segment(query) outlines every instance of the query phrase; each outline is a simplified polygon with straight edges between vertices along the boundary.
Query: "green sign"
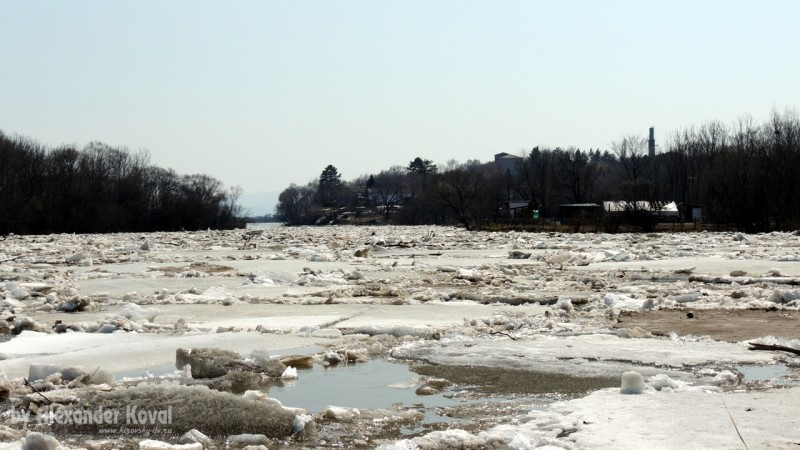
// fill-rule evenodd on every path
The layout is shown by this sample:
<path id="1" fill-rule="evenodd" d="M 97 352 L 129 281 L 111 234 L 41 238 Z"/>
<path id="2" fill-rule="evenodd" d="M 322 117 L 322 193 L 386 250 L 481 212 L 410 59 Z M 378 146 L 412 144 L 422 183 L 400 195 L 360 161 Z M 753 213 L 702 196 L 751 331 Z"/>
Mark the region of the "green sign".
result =
<path id="1" fill-rule="evenodd" d="M 539 212 L 538 210 L 534 210 L 533 213 L 533 219 L 539 219 Z"/>

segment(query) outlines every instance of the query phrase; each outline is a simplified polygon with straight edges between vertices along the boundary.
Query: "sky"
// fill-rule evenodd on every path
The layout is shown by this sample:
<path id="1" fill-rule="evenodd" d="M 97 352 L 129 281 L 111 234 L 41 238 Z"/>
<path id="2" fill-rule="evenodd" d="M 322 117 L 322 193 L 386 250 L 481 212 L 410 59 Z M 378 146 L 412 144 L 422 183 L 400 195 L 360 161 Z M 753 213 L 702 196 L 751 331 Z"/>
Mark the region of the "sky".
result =
<path id="1" fill-rule="evenodd" d="M 651 125 L 662 149 L 674 131 L 714 120 L 729 124 L 746 115 L 763 122 L 774 111 L 795 110 L 800 104 L 800 59 L 796 55 L 800 37 L 800 0 L 555 1 L 472 1 L 468 0 L 340 1 L 83 0 L 74 2 L 58 1 L 0 0 L 0 55 L 0 132 L 31 138 L 49 146 L 68 144 L 83 146 L 93 141 L 149 152 L 151 163 L 185 174 L 202 173 L 216 177 L 228 187 L 240 186 L 249 200 L 263 192 L 272 197 L 293 183 L 302 185 L 316 178 L 329 163 L 335 166 L 346 181 L 408 163 L 418 156 L 442 165 L 449 161 L 491 161 L 498 152 L 522 155 L 535 146 L 609 149 L 613 141 L 634 133 L 645 137 Z M 254 213 L 273 212 L 262 207 L 253 205 Z"/>

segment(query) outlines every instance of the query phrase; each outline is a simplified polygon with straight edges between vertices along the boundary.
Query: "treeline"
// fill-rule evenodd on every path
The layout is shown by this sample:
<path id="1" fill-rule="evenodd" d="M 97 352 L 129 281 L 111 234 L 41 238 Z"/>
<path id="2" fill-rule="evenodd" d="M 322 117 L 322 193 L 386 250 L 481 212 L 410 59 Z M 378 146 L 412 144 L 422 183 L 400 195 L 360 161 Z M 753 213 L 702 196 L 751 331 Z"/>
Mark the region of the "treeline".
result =
<path id="1" fill-rule="evenodd" d="M 712 122 L 675 132 L 650 157 L 647 138 L 634 135 L 626 136 L 611 144 L 610 150 L 567 148 L 535 148 L 521 156 L 501 154 L 492 162 L 468 161 L 464 163 L 451 161 L 441 168 L 418 156 L 406 166 L 395 166 L 377 173 L 344 182 L 334 165 L 326 166 L 319 178 L 301 186 L 293 184 L 280 194 L 276 215 L 288 225 L 332 223 L 347 218 L 379 214 L 390 224 L 461 224 L 469 228 L 477 225 L 510 221 L 515 207 L 527 204 L 527 212 L 537 210 L 541 220 L 560 219 L 562 204 L 601 204 L 612 199 L 631 206 L 630 217 L 650 217 L 667 202 L 677 202 L 680 220 L 694 220 L 700 212 L 703 222 L 725 229 L 736 229 L 749 232 L 800 229 L 800 121 L 794 110 L 783 113 L 773 112 L 769 120 L 759 124 L 747 117 L 731 125 Z M 609 220 L 607 231 L 615 231 L 615 224 Z M 637 211 L 639 205 L 647 205 L 648 211 Z"/>
<path id="2" fill-rule="evenodd" d="M 240 226 L 240 208 L 237 204 L 241 189 L 226 190 L 220 181 L 206 175 L 180 175 L 172 170 L 150 165 L 148 154 L 93 142 L 81 149 L 66 145 L 52 149 L 26 138 L 6 136 L 0 131 L 0 233 L 35 234 L 70 232 L 91 233 L 106 232 L 165 231 L 230 228 Z"/>

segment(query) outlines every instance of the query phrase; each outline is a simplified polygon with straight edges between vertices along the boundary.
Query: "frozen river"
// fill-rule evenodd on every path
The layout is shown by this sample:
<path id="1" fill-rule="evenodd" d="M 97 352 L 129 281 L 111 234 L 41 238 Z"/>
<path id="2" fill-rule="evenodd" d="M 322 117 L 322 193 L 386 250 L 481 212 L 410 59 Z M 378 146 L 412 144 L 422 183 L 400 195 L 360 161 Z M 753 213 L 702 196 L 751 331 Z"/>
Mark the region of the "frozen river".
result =
<path id="1" fill-rule="evenodd" d="M 444 448 L 793 448 L 800 444 L 797 375 L 800 327 L 795 320 L 800 304 L 800 238 L 794 233 L 747 235 L 737 233 L 579 234 L 468 231 L 442 227 L 250 227 L 246 230 L 139 234 L 11 236 L 0 241 L 0 294 L 7 341 L 0 343 L 7 401 L 2 448 L 22 448 L 23 443 L 53 440 L 68 448 L 86 448 L 86 439 L 122 448 L 200 448 L 247 442 L 300 448 L 337 446 L 394 449 Z M 191 405 L 212 394 L 223 396 L 215 402 L 244 401 L 277 410 L 261 424 L 219 429 L 184 416 L 171 425 L 173 434 L 145 439 L 74 426 L 66 429 L 40 422 L 31 427 L 14 420 L 22 410 L 35 413 L 46 406 L 42 397 L 69 398 L 55 402 L 74 409 L 125 394 L 134 402 L 137 389 L 161 389 Z M 236 362 L 191 361 L 191 371 L 175 361 L 178 349 L 216 349 L 241 358 Z M 200 373 L 199 364 L 226 367 L 219 378 Z M 750 351 L 748 342 L 781 346 L 772 351 Z M 73 381 L 64 374 L 73 369 L 96 374 Z M 266 364 L 284 364 L 285 373 L 268 373 Z M 43 366 L 59 374 L 33 378 Z M 284 416 L 288 423 L 271 424 Z"/>

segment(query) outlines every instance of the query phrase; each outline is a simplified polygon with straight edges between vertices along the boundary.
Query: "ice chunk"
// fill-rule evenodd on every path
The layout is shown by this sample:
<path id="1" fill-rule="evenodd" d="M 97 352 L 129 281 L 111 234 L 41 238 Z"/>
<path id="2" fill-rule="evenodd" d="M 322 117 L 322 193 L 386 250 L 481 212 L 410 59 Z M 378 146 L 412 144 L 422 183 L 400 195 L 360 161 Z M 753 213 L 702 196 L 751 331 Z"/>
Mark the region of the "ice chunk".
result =
<path id="1" fill-rule="evenodd" d="M 678 383 L 666 374 L 660 374 L 652 376 L 649 380 L 649 384 L 655 389 L 659 391 L 665 388 L 675 389 L 679 387 Z"/>
<path id="2" fill-rule="evenodd" d="M 82 252 L 77 252 L 68 257 L 66 260 L 69 263 L 76 263 L 80 261 L 85 258 L 86 258 L 86 255 Z"/>
<path id="3" fill-rule="evenodd" d="M 108 370 L 102 369 L 98 369 L 93 371 L 88 381 L 92 384 L 100 385 L 103 384 L 110 384 L 114 382 L 114 374 Z"/>
<path id="4" fill-rule="evenodd" d="M 645 330 L 640 327 L 634 327 L 630 328 L 622 328 L 617 331 L 617 336 L 624 338 L 648 338 L 653 337 L 651 333 Z"/>
<path id="5" fill-rule="evenodd" d="M 24 304 L 18 300 L 11 298 L 7 298 L 3 300 L 0 300 L 0 306 L 4 306 L 12 308 L 23 308 Z"/>
<path id="6" fill-rule="evenodd" d="M 336 260 L 335 256 L 333 254 L 327 253 L 320 253 L 318 254 L 314 254 L 310 255 L 308 259 L 309 261 L 322 262 L 331 262 Z"/>
<path id="7" fill-rule="evenodd" d="M 27 450 L 55 450 L 62 448 L 59 443 L 54 437 L 36 432 L 31 432 L 26 437 L 22 449 Z"/>
<path id="8" fill-rule="evenodd" d="M 477 447 L 486 445 L 486 440 L 478 436 L 473 435 L 467 431 L 458 429 L 448 429 L 450 430 L 436 431 L 432 432 L 426 435 L 415 438 L 414 440 L 420 447 L 425 449 L 456 448 L 466 448 Z"/>
<path id="9" fill-rule="evenodd" d="M 441 393 L 445 389 L 451 384 L 448 380 L 440 378 L 432 378 L 427 380 L 415 390 L 416 395 L 433 395 Z"/>
<path id="10" fill-rule="evenodd" d="M 323 361 L 327 362 L 329 364 L 337 364 L 341 362 L 342 360 L 342 356 L 337 353 L 333 351 L 327 351 L 323 356 Z"/>
<path id="11" fill-rule="evenodd" d="M 530 258 L 532 254 L 531 252 L 526 252 L 518 250 L 514 250 L 509 252 L 509 258 L 512 259 L 530 259 Z"/>
<path id="12" fill-rule="evenodd" d="M 265 400 L 269 398 L 267 394 L 261 391 L 257 390 L 248 390 L 241 396 L 245 399 L 247 399 L 261 401 Z"/>
<path id="13" fill-rule="evenodd" d="M 788 303 L 795 300 L 800 299 L 800 290 L 792 291 L 776 290 L 769 296 L 768 301 L 775 303 Z"/>
<path id="14" fill-rule="evenodd" d="M 134 303 L 128 303 L 116 314 L 118 315 L 134 321 L 146 320 L 152 322 L 159 313 L 160 311 L 156 308 L 144 308 Z"/>
<path id="15" fill-rule="evenodd" d="M 463 278 L 468 278 L 473 277 L 475 273 L 473 270 L 465 268 L 458 268 L 457 273 L 458 277 Z"/>
<path id="16" fill-rule="evenodd" d="M 313 367 L 314 361 L 314 357 L 307 355 L 289 355 L 287 356 L 279 357 L 278 360 L 286 366 L 291 366 L 297 368 L 309 368 Z"/>
<path id="17" fill-rule="evenodd" d="M 673 301 L 677 303 L 686 303 L 693 302 L 699 300 L 703 296 L 702 292 L 696 291 L 698 292 L 694 292 L 685 294 L 675 295 L 668 296 L 667 299 Z"/>
<path id="18" fill-rule="evenodd" d="M 213 446 L 213 441 L 207 436 L 198 430 L 194 429 L 191 429 L 182 436 L 180 441 L 184 443 L 197 443 L 201 444 L 205 448 L 209 448 Z"/>
<path id="19" fill-rule="evenodd" d="M 112 324 L 104 324 L 99 328 L 97 329 L 97 333 L 105 334 L 109 334 L 114 332 L 118 329 L 116 325 Z"/>
<path id="20" fill-rule="evenodd" d="M 216 378 L 232 371 L 245 371 L 250 373 L 263 372 L 271 376 L 279 376 L 286 369 L 282 363 L 268 359 L 263 359 L 255 364 L 251 361 L 242 360 L 241 355 L 229 350 L 210 348 L 194 348 L 188 349 L 178 348 L 176 352 L 176 368 L 184 368 L 188 363 L 191 367 L 192 377 L 196 379 L 207 378 Z"/>
<path id="21" fill-rule="evenodd" d="M 768 275 L 775 277 L 780 277 L 782 276 L 781 269 L 777 268 L 772 268 L 767 271 Z"/>
<path id="22" fill-rule="evenodd" d="M 83 311 L 91 306 L 91 300 L 87 297 L 74 297 L 58 305 L 56 309 L 60 311 L 66 312 L 70 312 Z"/>
<path id="23" fill-rule="evenodd" d="M 425 337 L 429 337 L 433 335 L 433 330 L 431 328 L 423 326 L 362 326 L 356 328 L 354 332 L 358 334 L 366 334 L 371 336 L 385 334 L 397 337 L 408 336 Z"/>
<path id="24" fill-rule="evenodd" d="M 711 382 L 712 384 L 717 385 L 738 384 L 738 377 L 732 372 L 728 370 L 723 370 L 715 376 Z"/>
<path id="25" fill-rule="evenodd" d="M 60 365 L 46 364 L 30 364 L 29 371 L 28 380 L 32 381 L 45 379 L 49 376 L 56 373 L 61 373 L 61 378 L 66 381 L 69 381 L 89 376 L 90 372 L 81 367 L 73 367 Z"/>
<path id="26" fill-rule="evenodd" d="M 329 338 L 334 339 L 342 337 L 342 333 L 339 329 L 333 328 L 326 328 L 322 329 L 316 330 L 311 333 L 311 336 L 317 338 Z"/>
<path id="27" fill-rule="evenodd" d="M 270 443 L 269 439 L 266 435 L 260 434 L 240 434 L 236 435 L 232 435 L 227 437 L 226 444 L 230 447 L 242 447 L 249 446 L 266 445 Z"/>
<path id="28" fill-rule="evenodd" d="M 607 306 L 624 310 L 637 310 L 642 308 L 644 304 L 644 300 L 635 299 L 626 295 L 608 293 L 603 298 L 604 304 Z"/>
<path id="29" fill-rule="evenodd" d="M 377 450 L 418 450 L 420 449 L 419 445 L 412 440 L 408 439 L 398 441 L 389 443 L 384 443 L 377 447 Z"/>
<path id="30" fill-rule="evenodd" d="M 286 368 L 280 378 L 283 379 L 297 379 L 298 377 L 298 373 L 296 368 L 292 367 L 286 367 Z"/>
<path id="31" fill-rule="evenodd" d="M 329 419 L 344 420 L 349 420 L 360 414 L 359 410 L 354 408 L 352 409 L 341 407 L 333 406 L 329 406 L 323 413 L 324 417 Z"/>
<path id="32" fill-rule="evenodd" d="M 27 290 L 21 287 L 16 287 L 12 289 L 9 292 L 12 298 L 18 300 L 22 300 L 26 299 L 30 296 L 30 292 Z"/>
<path id="33" fill-rule="evenodd" d="M 313 435 L 316 431 L 316 425 L 314 420 L 312 416 L 307 414 L 301 414 L 295 416 L 293 423 L 293 428 L 294 434 L 299 436 L 306 437 Z"/>
<path id="34" fill-rule="evenodd" d="M 140 442 L 139 445 L 139 450 L 201 450 L 205 447 L 199 442 L 183 444 L 172 444 L 160 441 L 148 439 Z"/>
<path id="35" fill-rule="evenodd" d="M 622 251 L 618 253 L 613 257 L 613 261 L 619 262 L 630 261 L 632 258 L 630 253 L 626 251 Z"/>
<path id="36" fill-rule="evenodd" d="M 570 298 L 561 296 L 563 297 L 559 297 L 554 307 L 558 310 L 562 310 L 568 313 L 573 311 L 574 307 Z"/>
<path id="37" fill-rule="evenodd" d="M 644 391 L 645 387 L 644 379 L 641 374 L 635 371 L 629 371 L 623 373 L 621 380 L 621 386 L 620 393 L 625 394 L 640 394 Z"/>

